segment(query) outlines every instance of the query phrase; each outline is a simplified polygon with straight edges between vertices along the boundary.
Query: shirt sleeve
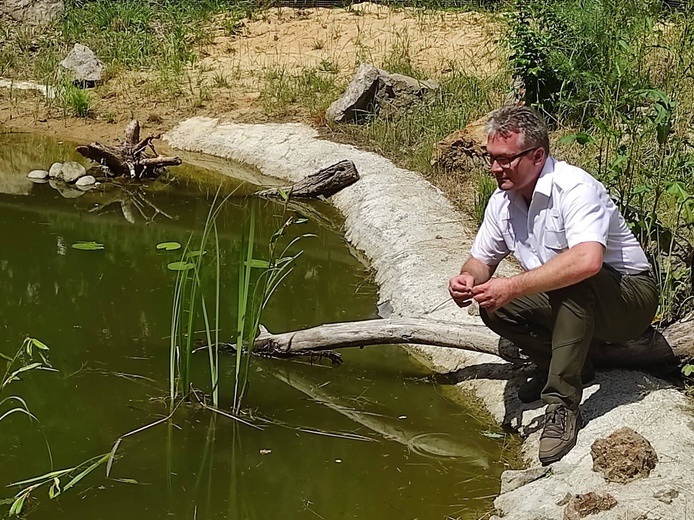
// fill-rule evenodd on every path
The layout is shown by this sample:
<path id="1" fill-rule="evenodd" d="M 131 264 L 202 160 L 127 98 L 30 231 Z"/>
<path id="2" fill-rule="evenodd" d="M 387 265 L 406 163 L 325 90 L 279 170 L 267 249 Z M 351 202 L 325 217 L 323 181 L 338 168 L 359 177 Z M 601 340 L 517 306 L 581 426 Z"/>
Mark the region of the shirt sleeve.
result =
<path id="1" fill-rule="evenodd" d="M 486 207 L 483 222 L 476 236 L 471 249 L 471 256 L 489 266 L 496 266 L 510 253 L 509 249 L 504 239 L 501 228 L 499 224 L 502 218 L 499 206 L 492 197 Z"/>
<path id="2" fill-rule="evenodd" d="M 610 222 L 609 212 L 595 189 L 590 185 L 581 183 L 576 185 L 566 192 L 562 198 L 562 212 L 568 246 L 572 247 L 578 244 L 588 242 L 598 242 L 607 247 Z"/>

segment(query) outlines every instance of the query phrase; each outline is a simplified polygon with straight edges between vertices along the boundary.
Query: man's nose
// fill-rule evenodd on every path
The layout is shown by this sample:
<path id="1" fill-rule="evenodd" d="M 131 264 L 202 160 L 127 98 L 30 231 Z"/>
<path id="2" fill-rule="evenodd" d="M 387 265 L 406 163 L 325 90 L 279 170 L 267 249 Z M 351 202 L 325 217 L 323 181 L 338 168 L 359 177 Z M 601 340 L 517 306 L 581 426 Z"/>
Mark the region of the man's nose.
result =
<path id="1" fill-rule="evenodd" d="M 493 158 L 490 167 L 491 172 L 496 175 L 500 174 L 504 171 L 503 170 L 496 160 L 494 159 Z"/>

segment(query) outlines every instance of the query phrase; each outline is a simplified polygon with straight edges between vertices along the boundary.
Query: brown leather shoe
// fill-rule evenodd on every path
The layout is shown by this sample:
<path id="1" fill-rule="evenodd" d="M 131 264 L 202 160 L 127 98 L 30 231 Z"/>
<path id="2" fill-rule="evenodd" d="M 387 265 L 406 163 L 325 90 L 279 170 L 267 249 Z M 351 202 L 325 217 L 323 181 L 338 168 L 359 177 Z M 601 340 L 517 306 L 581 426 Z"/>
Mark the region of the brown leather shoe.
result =
<path id="1" fill-rule="evenodd" d="M 544 427 L 540 438 L 539 453 L 539 459 L 543 466 L 553 463 L 559 460 L 570 451 L 575 446 L 577 438 L 578 432 L 582 425 L 582 419 L 579 411 L 572 411 L 563 405 L 552 404 L 547 407 L 544 420 Z"/>
<path id="2" fill-rule="evenodd" d="M 547 375 L 546 371 L 541 373 L 538 373 L 519 386 L 517 394 L 520 401 L 524 403 L 531 403 L 540 399 L 542 391 L 547 383 Z M 595 371 L 592 364 L 588 360 L 583 369 L 581 376 L 582 385 L 587 385 L 595 379 Z"/>

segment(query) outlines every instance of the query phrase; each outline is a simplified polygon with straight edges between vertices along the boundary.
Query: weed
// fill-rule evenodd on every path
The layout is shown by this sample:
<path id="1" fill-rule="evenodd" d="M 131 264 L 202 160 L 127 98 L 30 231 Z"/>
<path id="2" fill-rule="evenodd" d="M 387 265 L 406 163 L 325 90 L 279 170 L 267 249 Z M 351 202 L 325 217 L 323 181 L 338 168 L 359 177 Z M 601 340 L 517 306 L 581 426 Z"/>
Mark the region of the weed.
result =
<path id="1" fill-rule="evenodd" d="M 87 118 L 92 114 L 92 110 L 90 94 L 85 90 L 77 87 L 69 83 L 65 83 L 59 93 L 59 97 L 60 103 L 65 110 L 69 111 L 73 115 L 82 118 Z"/>
<path id="2" fill-rule="evenodd" d="M 219 72 L 216 72 L 213 78 L 213 81 L 214 85 L 218 88 L 230 88 L 230 84 L 228 78 L 223 73 Z"/>

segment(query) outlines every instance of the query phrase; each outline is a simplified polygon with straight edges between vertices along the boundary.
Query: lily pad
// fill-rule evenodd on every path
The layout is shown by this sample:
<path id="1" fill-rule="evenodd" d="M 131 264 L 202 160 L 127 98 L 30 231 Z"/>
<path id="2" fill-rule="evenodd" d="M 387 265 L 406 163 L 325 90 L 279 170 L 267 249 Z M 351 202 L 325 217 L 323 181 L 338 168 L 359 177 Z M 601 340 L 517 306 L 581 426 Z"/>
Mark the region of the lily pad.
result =
<path id="1" fill-rule="evenodd" d="M 79 241 L 70 245 L 73 249 L 85 251 L 94 251 L 101 250 L 105 249 L 104 244 L 99 243 L 92 241 Z"/>
<path id="2" fill-rule="evenodd" d="M 194 263 L 182 261 L 178 261 L 176 262 L 172 262 L 167 265 L 167 268 L 172 271 L 186 271 L 195 267 Z"/>
<path id="3" fill-rule="evenodd" d="M 170 242 L 163 242 L 156 245 L 156 250 L 174 251 L 179 249 L 183 246 L 179 243 L 174 241 Z"/>

